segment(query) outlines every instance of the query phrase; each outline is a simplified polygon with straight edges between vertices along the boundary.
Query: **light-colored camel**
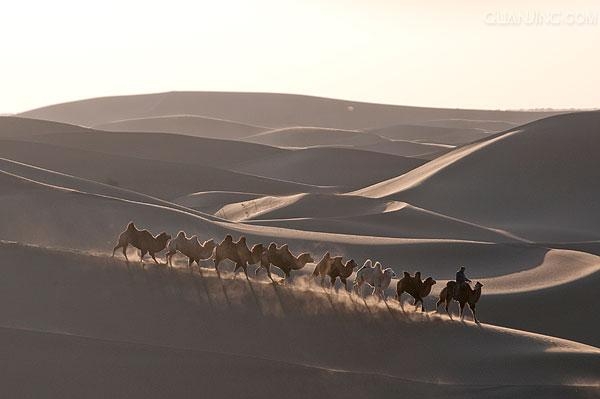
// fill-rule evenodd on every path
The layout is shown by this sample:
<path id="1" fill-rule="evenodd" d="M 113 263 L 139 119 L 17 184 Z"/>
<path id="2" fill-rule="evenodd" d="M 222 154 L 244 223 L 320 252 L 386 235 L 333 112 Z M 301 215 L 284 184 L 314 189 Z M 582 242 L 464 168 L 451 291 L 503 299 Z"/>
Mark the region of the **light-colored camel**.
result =
<path id="1" fill-rule="evenodd" d="M 192 267 L 195 261 L 200 268 L 200 260 L 204 260 L 210 258 L 216 245 L 213 239 L 207 240 L 201 245 L 198 240 L 198 237 L 194 235 L 188 239 L 184 231 L 180 231 L 174 239 L 170 240 L 167 247 L 168 251 L 166 255 L 166 260 L 168 265 L 172 266 L 172 257 L 178 252 L 188 257 L 188 268 Z"/>
<path id="2" fill-rule="evenodd" d="M 459 302 L 461 320 L 464 319 L 464 310 L 465 304 L 468 304 L 471 310 L 475 322 L 479 324 L 479 322 L 476 316 L 476 304 L 481 296 L 481 290 L 483 286 L 480 282 L 476 282 L 474 290 L 469 286 L 471 285 L 465 283 L 458 293 L 455 292 L 456 281 L 449 281 L 444 289 L 440 293 L 439 299 L 436 304 L 436 308 L 445 302 L 445 309 L 449 316 L 451 317 L 448 307 L 451 301 L 455 300 Z"/>
<path id="3" fill-rule="evenodd" d="M 392 269 L 390 268 L 383 269 L 381 264 L 377 261 L 374 266 L 369 258 L 358 271 L 357 271 L 353 286 L 354 291 L 361 296 L 362 288 L 365 283 L 373 288 L 372 294 L 385 301 L 385 290 L 389 287 L 392 278 L 396 276 Z"/>
<path id="4" fill-rule="evenodd" d="M 423 299 L 429 295 L 433 285 L 437 283 L 432 277 L 428 277 L 425 281 L 421 281 L 419 271 L 413 278 L 408 272 L 404 272 L 404 277 L 397 282 L 396 299 L 400 301 L 402 293 L 406 292 L 414 298 L 414 304 L 416 308 L 420 302 L 421 304 L 421 309 L 423 313 L 425 310 Z"/>
<path id="5" fill-rule="evenodd" d="M 262 245 L 255 245 L 251 251 L 248 247 L 246 241 L 246 237 L 242 236 L 237 242 L 233 242 L 233 239 L 231 235 L 227 235 L 222 242 L 215 247 L 214 256 L 214 263 L 216 271 L 220 275 L 218 267 L 222 260 L 228 259 L 235 263 L 234 278 L 240 268 L 244 270 L 246 278 L 248 278 L 247 271 L 248 264 L 254 264 L 260 261 L 264 248 Z"/>
<path id="6" fill-rule="evenodd" d="M 159 263 L 156 258 L 155 255 L 165 249 L 167 243 L 171 238 L 171 236 L 164 232 L 154 237 L 148 230 L 138 230 L 135 226 L 133 222 L 130 222 L 125 230 L 119 236 L 117 245 L 114 247 L 112 256 L 114 257 L 115 251 L 120 248 L 122 248 L 122 252 L 128 262 L 127 252 L 126 252 L 129 245 L 131 245 L 140 250 L 140 261 L 143 266 L 143 259 L 146 254 L 150 254 L 155 263 Z"/>
<path id="7" fill-rule="evenodd" d="M 290 277 L 292 270 L 300 270 L 307 265 L 305 264 L 315 262 L 311 255 L 307 253 L 303 253 L 297 256 L 294 256 L 289 249 L 287 243 L 279 247 L 274 243 L 271 243 L 261 257 L 261 262 L 259 268 L 256 269 L 256 274 L 260 268 L 265 268 L 269 277 L 273 281 L 271 274 L 271 265 L 275 266 L 281 270 L 285 276 L 284 281 Z"/>

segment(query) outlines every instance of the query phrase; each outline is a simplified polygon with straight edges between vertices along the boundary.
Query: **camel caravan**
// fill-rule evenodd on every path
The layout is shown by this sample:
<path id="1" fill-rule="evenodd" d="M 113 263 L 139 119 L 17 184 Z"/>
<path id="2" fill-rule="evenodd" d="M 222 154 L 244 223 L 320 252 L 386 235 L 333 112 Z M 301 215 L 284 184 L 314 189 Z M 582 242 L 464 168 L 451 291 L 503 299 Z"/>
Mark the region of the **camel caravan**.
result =
<path id="1" fill-rule="evenodd" d="M 138 230 L 132 221 L 119 236 L 117 244 L 113 249 L 112 257 L 119 248 L 128 262 L 127 249 L 130 245 L 139 250 L 142 269 L 144 256 L 148 253 L 156 264 L 160 264 L 155 255 L 167 249 L 165 264 L 172 269 L 172 257 L 178 253 L 188 258 L 187 268 L 191 271 L 194 263 L 200 268 L 200 262 L 212 259 L 218 276 L 220 277 L 219 265 L 225 260 L 229 260 L 235 265 L 233 273 L 235 278 L 242 269 L 248 280 L 248 265 L 256 265 L 255 276 L 264 268 L 269 279 L 274 283 L 271 267 L 273 266 L 283 272 L 284 278 L 279 282 L 284 283 L 291 278 L 291 272 L 303 269 L 307 264 L 316 262 L 309 253 L 303 253 L 296 256 L 290 250 L 287 244 L 280 246 L 272 242 L 266 247 L 260 243 L 249 248 L 244 235 L 235 242 L 229 233 L 218 245 L 212 238 L 201 243 L 196 235 L 188 238 L 185 232 L 181 231 L 173 238 L 164 232 L 154 236 L 147 230 Z M 338 279 L 347 291 L 363 298 L 365 286 L 369 287 L 370 293 L 380 300 L 386 300 L 385 293 L 396 274 L 391 268 L 384 268 L 380 262 L 373 263 L 369 258 L 359 269 L 355 260 L 351 259 L 343 263 L 343 256 L 331 256 L 329 251 L 316 264 L 312 276 L 319 279 L 322 287 L 326 287 L 326 278 L 329 277 L 329 286 L 334 288 Z M 459 303 L 461 320 L 464 316 L 464 309 L 467 304 L 473 315 L 474 320 L 478 322 L 475 312 L 476 305 L 481 295 L 482 284 L 478 281 L 473 288 L 468 284 L 472 281 L 465 277 L 465 268 L 461 267 L 456 276 L 456 281 L 449 281 L 440 293 L 436 308 L 443 304 L 450 318 L 449 305 L 453 300 Z M 421 272 L 416 272 L 414 276 L 405 271 L 397 283 L 395 299 L 399 302 L 403 293 L 409 294 L 414 299 L 415 310 L 421 304 L 421 311 L 425 312 L 424 298 L 428 296 L 436 282 L 431 276 L 422 281 Z M 351 291 L 348 288 L 347 279 L 356 271 Z"/>

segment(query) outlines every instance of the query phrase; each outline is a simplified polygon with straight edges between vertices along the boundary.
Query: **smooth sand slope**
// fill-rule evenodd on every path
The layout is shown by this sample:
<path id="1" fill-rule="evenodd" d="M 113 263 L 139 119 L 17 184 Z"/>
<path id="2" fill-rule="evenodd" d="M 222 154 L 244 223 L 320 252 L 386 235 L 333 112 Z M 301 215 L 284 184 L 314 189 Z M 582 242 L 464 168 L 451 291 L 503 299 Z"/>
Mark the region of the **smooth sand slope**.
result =
<path id="1" fill-rule="evenodd" d="M 403 157 L 345 148 L 316 147 L 292 151 L 243 163 L 232 168 L 244 173 L 284 180 L 316 185 L 346 187 L 354 187 L 362 182 L 369 181 L 374 182 L 384 176 L 398 176 L 424 164 L 425 160 L 407 157 Z"/>
<path id="2" fill-rule="evenodd" d="M 250 244 L 261 242 L 289 243 L 295 253 L 309 250 L 317 259 L 326 251 L 363 261 L 368 257 L 381 260 L 386 266 L 391 266 L 399 273 L 403 270 L 421 270 L 424 275 L 432 275 L 441 280 L 451 278 L 457 265 L 466 264 L 473 279 L 507 276 L 507 280 L 496 280 L 494 293 L 505 297 L 509 302 L 513 297 L 510 291 L 502 288 L 518 285 L 511 274 L 531 270 L 551 261 L 560 266 L 569 265 L 569 271 L 561 274 L 569 277 L 563 284 L 586 280 L 581 273 L 570 272 L 589 268 L 591 255 L 583 256 L 574 251 L 559 251 L 560 257 L 548 257 L 548 248 L 522 244 L 498 244 L 453 240 L 423 240 L 361 236 L 313 232 L 221 222 L 215 218 L 168 206 L 119 198 L 116 188 L 113 196 L 91 192 L 90 182 L 84 184 L 77 180 L 70 183 L 70 190 L 4 172 L 0 174 L 0 216 L 3 222 L 0 226 L 0 239 L 31 243 L 45 246 L 81 249 L 103 254 L 111 253 L 118 234 L 129 220 L 135 220 L 140 227 L 150 228 L 155 233 L 165 230 L 173 235 L 182 229 L 203 239 L 213 238 L 220 240 L 227 232 L 237 236 L 244 234 L 248 236 Z M 534 330 L 546 334 L 556 331 L 567 334 L 568 330 L 542 328 L 540 319 L 547 318 L 550 326 L 560 324 L 561 315 L 573 306 L 568 302 L 563 302 L 560 308 L 536 316 L 536 323 L 530 323 L 530 311 L 519 312 L 517 308 L 510 322 L 514 328 Z M 538 291 L 554 286 L 553 280 L 558 269 L 554 268 L 551 273 L 541 273 L 533 286 L 530 281 L 525 286 Z M 485 322 L 494 322 L 494 310 L 504 307 L 502 299 L 494 304 L 486 303 L 485 296 L 480 305 L 480 317 Z M 309 274 L 313 268 L 310 264 L 299 275 Z M 222 270 L 231 270 L 232 265 L 224 265 Z"/>
<path id="3" fill-rule="evenodd" d="M 549 242 L 594 240 L 599 238 L 600 209 L 598 185 L 598 149 L 600 145 L 600 112 L 586 112 L 561 115 L 538 121 L 493 138 L 458 149 L 402 176 L 356 191 L 356 195 L 405 201 L 420 207 L 479 224 L 509 231 L 527 239 Z"/>
<path id="4" fill-rule="evenodd" d="M 413 124 L 424 121 L 446 119 L 490 120 L 517 123 L 524 123 L 554 114 L 541 112 L 493 111 L 428 108 L 376 104 L 288 94 L 217 92 L 170 92 L 153 94 L 97 98 L 54 105 L 24 112 L 22 116 L 51 120 L 90 126 L 127 119 L 179 115 L 195 115 L 234 121 L 241 123 L 275 128 L 299 126 L 316 126 L 343 129 L 357 129 L 380 128 L 401 123 Z"/>
<path id="5" fill-rule="evenodd" d="M 232 121 L 192 115 L 170 115 L 165 116 L 131 119 L 122 120 L 93 126 L 95 129 L 122 132 L 158 132 L 184 134 L 194 136 L 227 139 L 237 139 L 252 135 L 270 129 L 265 127 L 249 125 Z"/>
<path id="6" fill-rule="evenodd" d="M 130 397 L 162 397 L 176 393 L 185 397 L 200 392 L 216 397 L 315 396 L 339 397 L 407 394 L 431 397 L 489 397 L 523 396 L 540 397 L 591 397 L 597 392 L 600 364 L 599 349 L 568 341 L 484 325 L 460 324 L 437 317 L 403 314 L 399 308 L 354 301 L 344 294 L 328 296 L 320 290 L 279 287 L 269 284 L 217 279 L 208 271 L 202 276 L 150 267 L 145 271 L 105 257 L 1 243 L 0 254 L 6 261 L 0 285 L 3 353 L 11 357 L 11 367 L 4 366 L 10 390 L 32 395 L 44 392 L 46 397 L 63 397 L 85 392 L 94 397 L 126 394 Z M 33 296 L 22 289 L 24 285 L 38 294 Z M 459 360 L 460 367 L 443 367 Z M 35 353 L 35 368 L 30 360 Z M 98 378 L 108 382 L 98 385 Z"/>
<path id="7" fill-rule="evenodd" d="M 401 140 L 405 140 L 421 142 L 450 145 L 461 145 L 485 138 L 495 131 L 490 132 L 486 130 L 477 128 L 463 128 L 445 127 L 421 125 L 414 125 L 400 124 L 372 130 L 369 131 L 378 135 L 392 139 Z"/>
<path id="8" fill-rule="evenodd" d="M 149 195 L 169 200 L 202 190 L 256 190 L 263 193 L 284 194 L 319 191 L 320 187 L 248 175 L 219 168 L 166 161 L 152 160 L 104 153 L 30 142 L 0 140 L 0 157 L 19 160 L 23 162 L 107 184 L 125 188 Z"/>
<path id="9" fill-rule="evenodd" d="M 245 140 L 258 143 L 281 147 L 300 147 L 323 146 L 345 146 L 352 147 L 372 145 L 390 141 L 375 134 L 354 130 L 346 130 L 330 128 L 312 127 L 287 127 L 281 129 L 271 130 L 247 137 Z"/>

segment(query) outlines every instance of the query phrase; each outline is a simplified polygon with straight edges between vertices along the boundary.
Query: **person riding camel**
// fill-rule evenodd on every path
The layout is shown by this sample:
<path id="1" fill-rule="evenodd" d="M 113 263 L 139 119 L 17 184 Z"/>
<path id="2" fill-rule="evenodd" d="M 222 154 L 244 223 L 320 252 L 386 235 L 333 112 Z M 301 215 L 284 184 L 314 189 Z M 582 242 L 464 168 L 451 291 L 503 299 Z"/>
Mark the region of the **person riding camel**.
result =
<path id="1" fill-rule="evenodd" d="M 463 289 L 472 281 L 466 277 L 465 272 L 465 267 L 463 266 L 457 271 L 456 275 L 455 296 L 457 296 L 461 289 Z"/>

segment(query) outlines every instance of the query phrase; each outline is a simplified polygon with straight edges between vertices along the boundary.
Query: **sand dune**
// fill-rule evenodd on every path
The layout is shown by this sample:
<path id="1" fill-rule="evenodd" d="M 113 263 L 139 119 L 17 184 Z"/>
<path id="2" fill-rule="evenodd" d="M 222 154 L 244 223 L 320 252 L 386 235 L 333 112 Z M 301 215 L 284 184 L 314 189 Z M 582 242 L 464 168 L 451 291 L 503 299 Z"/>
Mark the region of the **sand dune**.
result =
<path id="1" fill-rule="evenodd" d="M 200 387 L 192 379 L 206 383 L 214 397 L 243 394 L 250 397 L 276 392 L 294 397 L 325 393 L 329 397 L 344 397 L 356 393 L 389 395 L 424 390 L 440 396 L 480 397 L 482 386 L 492 395 L 521 394 L 585 396 L 596 390 L 600 357 L 598 349 L 569 341 L 490 326 L 461 325 L 438 317 L 404 314 L 394 307 L 356 302 L 343 295 L 326 295 L 321 291 L 278 287 L 268 284 L 216 279 L 210 272 L 203 278 L 152 267 L 143 272 L 106 258 L 11 244 L 0 244 L 2 259 L 10 259 L 0 283 L 4 318 L 0 334 L 5 352 L 15 359 L 17 381 L 28 380 L 27 389 L 35 389 L 33 382 L 48 383 L 50 376 L 59 376 L 68 371 L 71 379 L 59 378 L 51 385 L 62 393 L 81 392 L 86 382 L 96 380 L 98 371 L 107 368 L 101 375 L 112 376 L 115 363 L 120 371 L 119 384 L 102 385 L 93 390 L 98 394 L 110 392 L 117 386 L 134 396 L 158 396 L 167 392 L 189 392 Z M 24 362 L 33 351 L 39 358 L 38 367 L 33 369 Z M 149 371 L 143 376 L 134 360 L 144 359 Z M 25 281 L 38 295 L 28 295 L 20 288 Z M 463 367 L 440 367 L 459 358 Z M 344 339 L 328 339 L 322 345 L 324 337 L 335 337 L 342 329 Z M 403 344 L 390 349 L 389 340 Z M 505 367 L 507 355 L 511 360 L 511 367 Z M 355 350 L 369 343 L 369 350 Z M 234 377 L 237 384 L 228 384 Z M 72 356 L 77 353 L 90 356 Z"/>
<path id="2" fill-rule="evenodd" d="M 245 140 L 258 143 L 281 147 L 296 147 L 300 148 L 304 147 L 323 146 L 364 146 L 377 144 L 388 140 L 374 134 L 356 130 L 346 130 L 330 128 L 312 127 L 288 127 L 284 128 L 271 130 L 246 137 Z"/>
<path id="3" fill-rule="evenodd" d="M 244 163 L 233 168 L 236 170 L 246 173 L 278 179 L 316 185 L 346 187 L 358 187 L 363 182 L 374 182 L 384 176 L 395 176 L 403 174 L 423 164 L 423 160 L 344 148 L 337 148 L 317 147 L 283 153 Z"/>
<path id="4" fill-rule="evenodd" d="M 227 139 L 237 139 L 252 135 L 270 129 L 266 127 L 256 126 L 221 119 L 205 117 L 193 115 L 169 115 L 165 116 L 120 120 L 93 126 L 95 129 L 122 132 L 158 132 L 184 134 L 194 136 Z"/>
<path id="5" fill-rule="evenodd" d="M 428 143 L 452 145 L 461 145 L 488 137 L 490 132 L 477 128 L 458 128 L 450 127 L 400 124 L 372 130 L 369 131 L 378 135 L 392 139 L 401 140 L 409 140 Z"/>
<path id="6" fill-rule="evenodd" d="M 552 242 L 588 240 L 598 239 L 598 229 L 600 210 L 594 198 L 598 197 L 597 149 L 600 144 L 597 131 L 600 126 L 600 112 L 584 112 L 557 116 L 535 122 L 491 139 L 458 149 L 404 175 L 355 192 L 356 195 L 400 200 L 447 215 L 484 225 L 509 231 L 532 240 Z"/>
<path id="7" fill-rule="evenodd" d="M 377 209 L 373 209 L 367 206 L 360 211 L 364 214 L 349 214 L 345 211 L 343 216 L 327 216 L 323 217 L 309 216 L 294 216 L 293 210 L 299 205 L 277 209 L 276 213 L 279 218 L 270 218 L 271 214 L 258 215 L 256 220 L 251 219 L 244 222 L 261 225 L 283 227 L 309 231 L 313 231 L 374 236 L 415 238 L 473 240 L 488 242 L 522 242 L 524 241 L 503 231 L 490 229 L 483 226 L 474 224 L 402 203 L 404 205 L 398 209 L 381 212 Z M 328 204 L 336 209 L 338 213 L 343 212 L 336 202 L 322 201 L 316 205 L 320 209 Z M 305 215 L 311 212 L 301 209 L 298 215 Z"/>
<path id="8" fill-rule="evenodd" d="M 70 124 L 15 116 L 0 116 L 0 138 L 5 139 L 23 139 L 42 134 L 69 133 L 77 133 L 89 131 L 91 130 L 83 127 Z"/>
<path id="9" fill-rule="evenodd" d="M 174 199 L 173 202 L 189 208 L 203 211 L 209 213 L 215 213 L 226 204 L 249 200 L 264 197 L 264 194 L 223 191 L 209 191 L 205 192 L 199 192 L 193 193 Z"/>
<path id="10" fill-rule="evenodd" d="M 341 129 L 357 129 L 380 128 L 400 123 L 413 124 L 417 122 L 442 119 L 492 120 L 516 123 L 524 123 L 557 113 L 543 112 L 494 111 L 429 108 L 376 104 L 298 95 L 265 93 L 203 92 L 170 92 L 153 94 L 97 98 L 49 106 L 22 113 L 22 116 L 51 120 L 90 126 L 127 119 L 179 115 L 196 115 L 228 120 L 252 125 L 269 126 L 274 128 L 298 126 L 317 126 Z"/>
<path id="11" fill-rule="evenodd" d="M 139 158 L 125 155 L 114 155 L 69 147 L 65 148 L 59 146 L 28 142 L 0 140 L 0 156 L 92 180 L 102 183 L 125 188 L 156 197 L 169 200 L 201 190 L 258 190 L 266 194 L 287 194 L 301 192 L 319 191 L 320 187 L 248 175 L 212 167 Z"/>
<path id="12" fill-rule="evenodd" d="M 360 148 L 364 150 L 377 152 L 392 155 L 417 158 L 417 159 L 430 160 L 434 159 L 454 149 L 453 146 L 429 143 L 421 143 L 403 140 L 391 140 L 376 144 L 363 146 Z"/>
<path id="13" fill-rule="evenodd" d="M 421 125 L 427 126 L 452 128 L 459 129 L 479 129 L 490 132 L 497 132 L 511 129 L 522 123 L 513 121 L 513 122 L 501 120 L 484 120 L 462 119 L 455 118 L 453 119 L 446 119 L 430 120 L 421 122 Z"/>

